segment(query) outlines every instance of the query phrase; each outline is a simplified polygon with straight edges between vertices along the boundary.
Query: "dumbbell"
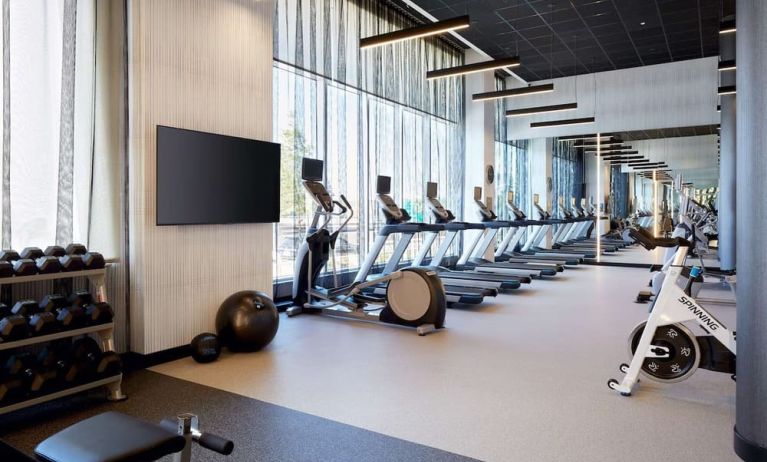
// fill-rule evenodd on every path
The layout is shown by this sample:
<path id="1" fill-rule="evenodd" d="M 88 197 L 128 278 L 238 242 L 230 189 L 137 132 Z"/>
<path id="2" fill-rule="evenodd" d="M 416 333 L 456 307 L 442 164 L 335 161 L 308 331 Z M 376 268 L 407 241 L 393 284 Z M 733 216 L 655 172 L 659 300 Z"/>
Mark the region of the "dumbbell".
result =
<path id="1" fill-rule="evenodd" d="M 96 377 L 97 371 L 102 355 L 101 349 L 96 341 L 90 337 L 84 337 L 74 342 L 71 349 L 71 362 L 70 379 L 77 383 L 91 380 Z"/>
<path id="2" fill-rule="evenodd" d="M 101 253 L 95 252 L 87 252 L 82 258 L 85 267 L 90 270 L 97 269 L 101 269 L 105 267 L 106 263 L 105 259 Z"/>
<path id="3" fill-rule="evenodd" d="M 38 305 L 41 312 L 54 313 L 60 328 L 67 330 L 76 329 L 87 326 L 88 322 L 85 311 L 81 305 L 71 305 L 67 298 L 59 294 L 51 294 L 45 296 Z"/>
<path id="4" fill-rule="evenodd" d="M 85 255 L 87 252 L 87 248 L 82 244 L 74 243 L 72 243 L 67 246 L 65 250 L 67 255 Z"/>
<path id="5" fill-rule="evenodd" d="M 59 258 L 59 262 L 61 266 L 62 271 L 70 272 L 73 271 L 81 271 L 85 269 L 85 264 L 82 255 L 77 254 L 73 255 L 65 255 Z"/>
<path id="6" fill-rule="evenodd" d="M 20 254 L 13 250 L 3 250 L 0 254 L 0 261 L 8 262 L 12 265 L 13 273 L 18 276 L 22 276 L 33 275 L 37 273 L 37 267 L 34 261 L 28 258 L 22 258 Z"/>
<path id="7" fill-rule="evenodd" d="M 5 406 L 22 400 L 26 397 L 27 391 L 22 373 L 24 366 L 22 359 L 19 355 L 13 355 L 4 358 L 0 364 L 0 406 Z"/>
<path id="8" fill-rule="evenodd" d="M 114 312 L 112 308 L 108 303 L 102 302 L 96 302 L 98 303 L 93 303 L 86 306 L 85 311 L 86 316 L 90 325 L 98 325 L 112 322 L 114 316 Z"/>
<path id="9" fill-rule="evenodd" d="M 0 278 L 10 277 L 14 275 L 13 269 L 13 265 L 9 262 L 5 261 L 0 261 Z"/>
<path id="10" fill-rule="evenodd" d="M 37 356 L 37 364 L 40 369 L 54 376 L 51 383 L 47 384 L 48 392 L 70 387 L 75 385 L 76 374 L 70 374 L 71 362 L 69 348 L 71 348 L 71 342 L 67 340 L 57 342 L 53 342 L 40 350 Z"/>
<path id="11" fill-rule="evenodd" d="M 13 386 L 17 388 L 19 379 L 24 391 L 15 390 L 17 397 L 25 397 L 26 395 L 37 396 L 48 393 L 54 390 L 57 378 L 57 373 L 55 369 L 50 370 L 40 367 L 36 357 L 29 353 L 22 353 L 9 356 L 4 362 L 3 372 L 4 376 L 10 379 Z"/>
<path id="12" fill-rule="evenodd" d="M 44 255 L 47 256 L 52 256 L 58 258 L 63 256 L 67 254 L 66 249 L 62 248 L 64 247 L 53 245 L 55 246 L 48 246 L 44 251 Z"/>
<path id="13" fill-rule="evenodd" d="M 29 335 L 36 336 L 46 335 L 54 333 L 58 330 L 58 324 L 55 313 L 41 311 L 37 302 L 33 300 L 22 300 L 16 302 L 11 311 L 13 315 L 23 316 L 27 321 L 29 328 Z"/>
<path id="14" fill-rule="evenodd" d="M 37 247 L 28 247 L 23 249 L 20 255 L 21 259 L 28 259 L 34 261 L 37 268 L 37 272 L 41 274 L 47 274 L 59 272 L 61 271 L 61 264 L 56 256 L 47 255 L 44 251 Z"/>
<path id="15" fill-rule="evenodd" d="M 5 342 L 9 342 L 23 339 L 28 337 L 29 333 L 26 319 L 20 315 L 13 314 L 9 308 L 4 304 L 0 302 L 0 343 Z"/>

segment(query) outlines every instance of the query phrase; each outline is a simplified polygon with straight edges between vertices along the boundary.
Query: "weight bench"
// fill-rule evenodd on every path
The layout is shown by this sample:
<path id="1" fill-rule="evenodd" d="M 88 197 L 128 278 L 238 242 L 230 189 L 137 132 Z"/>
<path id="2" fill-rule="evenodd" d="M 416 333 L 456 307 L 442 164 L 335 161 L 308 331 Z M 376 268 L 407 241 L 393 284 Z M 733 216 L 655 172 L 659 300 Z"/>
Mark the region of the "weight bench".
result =
<path id="1" fill-rule="evenodd" d="M 42 442 L 35 449 L 35 458 L 31 458 L 5 443 L 0 442 L 0 457 L 3 461 L 34 462 L 126 462 L 153 461 L 171 454 L 176 454 L 174 460 L 187 462 L 191 455 L 191 441 L 195 441 L 202 446 L 225 455 L 230 455 L 234 447 L 232 442 L 211 434 L 199 432 L 197 428 L 197 417 L 190 414 L 182 414 L 177 421 L 165 420 L 160 424 L 149 423 L 118 412 L 107 412 L 79 422 L 53 435 Z"/>

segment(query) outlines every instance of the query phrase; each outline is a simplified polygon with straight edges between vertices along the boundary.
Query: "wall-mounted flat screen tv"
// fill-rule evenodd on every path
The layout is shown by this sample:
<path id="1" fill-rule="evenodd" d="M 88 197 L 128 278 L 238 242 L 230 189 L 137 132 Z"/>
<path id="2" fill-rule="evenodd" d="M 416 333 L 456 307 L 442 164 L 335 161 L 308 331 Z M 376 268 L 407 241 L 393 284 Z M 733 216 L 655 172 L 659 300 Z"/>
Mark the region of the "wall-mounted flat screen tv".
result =
<path id="1" fill-rule="evenodd" d="M 157 150 L 156 218 L 159 225 L 233 224 L 238 223 L 270 223 L 279 221 L 280 209 L 280 145 L 275 143 L 157 125 Z"/>

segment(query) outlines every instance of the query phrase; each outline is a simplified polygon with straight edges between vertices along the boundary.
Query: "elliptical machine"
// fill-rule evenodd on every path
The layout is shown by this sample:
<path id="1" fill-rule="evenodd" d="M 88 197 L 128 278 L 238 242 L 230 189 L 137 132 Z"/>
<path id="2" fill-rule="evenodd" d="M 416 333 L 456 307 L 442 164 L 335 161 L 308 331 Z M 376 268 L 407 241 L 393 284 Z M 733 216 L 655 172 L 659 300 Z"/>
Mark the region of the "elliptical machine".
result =
<path id="1" fill-rule="evenodd" d="M 353 216 L 353 209 L 344 195 L 340 195 L 341 202 L 334 199 L 322 183 L 324 167 L 324 161 L 304 158 L 302 162 L 302 184 L 317 205 L 313 219 L 307 230 L 306 238 L 297 252 L 292 294 L 294 306 L 287 310 L 288 316 L 309 313 L 391 324 L 415 328 L 418 334 L 422 336 L 444 327 L 446 300 L 443 285 L 435 272 L 421 268 L 408 268 L 378 277 L 345 285 L 338 285 L 335 267 L 334 251 L 338 236 Z M 317 286 L 317 280 L 322 270 L 332 257 L 335 288 L 325 288 Z M 361 293 L 364 289 L 385 283 L 386 291 L 383 298 Z M 332 232 L 328 229 L 335 216 L 343 221 Z"/>

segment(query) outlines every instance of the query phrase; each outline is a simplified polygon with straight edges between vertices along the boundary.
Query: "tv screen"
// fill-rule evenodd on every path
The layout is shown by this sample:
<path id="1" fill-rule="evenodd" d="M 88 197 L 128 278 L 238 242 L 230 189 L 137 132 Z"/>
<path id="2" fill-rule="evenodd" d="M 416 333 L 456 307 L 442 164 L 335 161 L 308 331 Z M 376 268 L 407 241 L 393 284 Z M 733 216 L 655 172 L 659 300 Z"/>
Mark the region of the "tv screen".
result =
<path id="1" fill-rule="evenodd" d="M 280 145 L 268 142 L 157 125 L 157 185 L 156 216 L 158 225 L 228 224 L 239 223 L 265 223 L 278 222 L 280 210 Z"/>

